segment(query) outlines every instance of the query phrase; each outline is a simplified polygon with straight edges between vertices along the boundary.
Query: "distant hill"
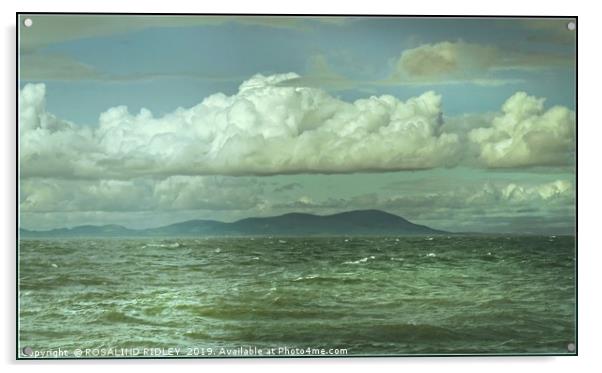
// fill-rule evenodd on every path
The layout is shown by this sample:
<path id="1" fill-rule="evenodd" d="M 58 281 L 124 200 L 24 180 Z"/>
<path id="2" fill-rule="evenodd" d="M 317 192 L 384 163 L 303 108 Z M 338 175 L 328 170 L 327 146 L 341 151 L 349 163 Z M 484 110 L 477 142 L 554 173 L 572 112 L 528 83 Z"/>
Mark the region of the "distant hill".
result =
<path id="1" fill-rule="evenodd" d="M 136 230 L 117 225 L 106 225 L 100 226 L 86 225 L 42 231 L 20 229 L 20 237 L 25 238 L 48 237 L 128 237 L 189 236 L 289 236 L 342 235 L 426 235 L 447 234 L 448 232 L 432 229 L 426 226 L 414 224 L 399 216 L 378 210 L 357 210 L 324 216 L 301 213 L 292 213 L 271 217 L 256 217 L 243 219 L 231 223 L 227 223 L 211 220 L 192 220 L 156 228 Z"/>

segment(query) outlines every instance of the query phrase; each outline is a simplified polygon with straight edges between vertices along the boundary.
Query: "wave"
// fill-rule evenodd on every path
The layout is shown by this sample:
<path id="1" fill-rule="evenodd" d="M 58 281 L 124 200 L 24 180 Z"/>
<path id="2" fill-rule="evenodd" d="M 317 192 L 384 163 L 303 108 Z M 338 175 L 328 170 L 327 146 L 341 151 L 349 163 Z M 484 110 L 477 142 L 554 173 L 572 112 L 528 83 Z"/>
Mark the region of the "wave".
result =
<path id="1" fill-rule="evenodd" d="M 173 248 L 177 248 L 181 246 L 180 243 L 176 242 L 174 243 L 150 243 L 143 245 L 142 249 L 143 248 L 148 247 L 154 247 Z"/>
<path id="2" fill-rule="evenodd" d="M 370 256 L 354 261 L 347 261 L 342 264 L 359 264 L 368 262 L 370 260 L 374 260 L 375 258 L 375 256 Z"/>
<path id="3" fill-rule="evenodd" d="M 297 277 L 297 278 L 292 281 L 296 281 L 294 282 L 298 281 L 309 280 L 315 279 L 320 277 L 320 276 L 316 274 L 317 275 L 310 275 Z"/>

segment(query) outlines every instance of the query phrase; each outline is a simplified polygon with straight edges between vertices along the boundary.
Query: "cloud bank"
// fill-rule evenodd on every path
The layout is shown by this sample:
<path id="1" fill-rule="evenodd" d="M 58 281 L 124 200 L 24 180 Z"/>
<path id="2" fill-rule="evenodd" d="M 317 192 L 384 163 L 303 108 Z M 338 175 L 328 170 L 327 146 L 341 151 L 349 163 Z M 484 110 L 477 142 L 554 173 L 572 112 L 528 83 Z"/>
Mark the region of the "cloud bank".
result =
<path id="1" fill-rule="evenodd" d="M 544 110 L 544 99 L 517 92 L 504 103 L 499 113 L 470 119 L 470 125 L 444 126 L 441 97 L 431 91 L 405 101 L 387 95 L 346 102 L 316 88 L 278 85 L 299 75 L 291 73 L 271 76 L 257 75 L 241 84 L 238 93 L 228 97 L 221 93 L 213 94 L 192 108 L 181 108 L 157 118 L 145 108 L 136 114 L 130 113 L 125 106 L 114 107 L 101 114 L 96 127 L 78 125 L 58 118 L 45 110 L 45 85 L 28 83 L 20 92 L 20 170 L 22 178 L 41 177 L 92 179 L 127 179 L 135 177 L 166 177 L 176 175 L 265 175 L 307 173 L 345 173 L 413 170 L 455 166 L 471 156 L 469 148 L 475 147 L 478 165 L 491 168 L 570 165 L 574 161 L 575 141 L 575 113 L 565 107 L 557 106 Z M 465 119 L 455 118 L 454 123 Z"/>
<path id="2" fill-rule="evenodd" d="M 74 180 L 52 179 L 26 179 L 20 185 L 20 210 L 27 213 L 74 212 L 82 211 L 111 212 L 144 211 L 197 210 L 226 211 L 231 210 L 247 210 L 256 207 L 262 203 L 261 196 L 265 187 L 256 180 L 247 178 L 233 178 L 206 176 L 173 176 L 160 180 L 146 178 L 130 180 Z"/>
<path id="3" fill-rule="evenodd" d="M 22 178 L 39 177 L 85 179 L 128 179 L 138 177 L 164 178 L 175 175 L 265 175 L 311 173 L 346 173 L 396 171 L 451 167 L 463 163 L 492 168 L 570 165 L 574 161 L 575 141 L 575 113 L 565 107 L 557 106 L 544 110 L 544 99 L 517 92 L 504 103 L 499 113 L 464 118 L 472 122 L 461 126 L 462 117 L 452 119 L 453 125 L 445 126 L 440 95 L 430 91 L 404 102 L 390 95 L 377 96 L 346 102 L 318 88 L 279 86 L 280 82 L 298 78 L 295 73 L 267 76 L 257 75 L 242 83 L 237 93 L 231 96 L 213 94 L 191 108 L 181 108 L 157 118 L 145 108 L 136 114 L 130 113 L 125 106 L 114 107 L 100 114 L 98 126 L 81 126 L 58 118 L 45 110 L 45 85 L 28 83 L 20 92 L 20 170 Z"/>
<path id="4" fill-rule="evenodd" d="M 487 182 L 451 190 L 441 190 L 434 192 L 397 193 L 387 196 L 374 193 L 359 194 L 350 198 L 329 198 L 318 201 L 304 194 L 292 201 L 273 205 L 271 208 L 277 211 L 298 211 L 328 213 L 354 209 L 369 209 L 376 208 L 396 213 L 410 220 L 431 226 L 452 231 L 475 231 L 504 233 L 509 232 L 537 233 L 554 232 L 566 234 L 573 234 L 575 210 L 575 186 L 570 180 L 561 179 L 550 182 L 539 183 L 517 182 L 501 183 Z"/>
<path id="5" fill-rule="evenodd" d="M 357 209 L 380 209 L 398 214 L 413 221 L 439 228 L 454 231 L 513 232 L 536 233 L 571 233 L 575 214 L 575 187 L 571 177 L 542 182 L 531 182 L 519 180 L 476 181 L 451 190 L 445 184 L 428 191 L 415 188 L 399 190 L 384 194 L 368 187 L 365 191 L 339 198 L 336 193 L 321 198 L 311 193 L 304 187 L 295 183 L 283 184 L 281 192 L 273 190 L 271 182 L 266 179 L 250 177 L 192 176 L 173 176 L 162 180 L 144 178 L 131 180 L 97 180 L 26 179 L 21 183 L 20 206 L 22 221 L 27 221 L 26 227 L 47 228 L 69 225 L 117 223 L 132 227 L 147 227 L 198 218 L 209 218 L 229 221 L 248 216 L 270 216 L 293 212 L 304 212 L 325 214 Z"/>
<path id="6" fill-rule="evenodd" d="M 295 173 L 346 173 L 350 172 L 412 170 L 454 165 L 459 156 L 461 148 L 456 134 L 440 132 L 441 118 L 441 97 L 430 91 L 405 102 L 388 95 L 370 97 L 347 103 L 317 88 L 277 86 L 279 82 L 297 77 L 293 73 L 269 76 L 257 75 L 242 83 L 237 94 L 229 96 L 219 93 L 205 98 L 200 104 L 188 109 L 180 108 L 162 117 L 155 117 L 146 108 L 133 115 L 124 106 L 112 108 L 101 114 L 97 128 L 79 126 L 59 119 L 45 111 L 45 85 L 27 84 L 20 93 L 21 177 L 113 178 L 117 179 L 144 176 L 162 177 L 176 175 L 265 175 Z"/>

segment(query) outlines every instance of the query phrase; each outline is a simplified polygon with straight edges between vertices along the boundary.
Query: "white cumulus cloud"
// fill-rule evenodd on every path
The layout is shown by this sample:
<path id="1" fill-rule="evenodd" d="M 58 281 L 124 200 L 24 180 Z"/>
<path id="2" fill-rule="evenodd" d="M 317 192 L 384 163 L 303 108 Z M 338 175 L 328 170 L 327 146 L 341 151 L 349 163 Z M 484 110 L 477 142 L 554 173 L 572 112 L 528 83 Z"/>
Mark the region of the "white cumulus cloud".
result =
<path id="1" fill-rule="evenodd" d="M 555 106 L 547 110 L 544 109 L 544 99 L 530 96 L 523 92 L 517 92 L 502 105 L 502 112 L 494 117 L 489 127 L 477 128 L 469 132 L 469 139 L 479 147 L 479 159 L 487 166 L 494 168 L 535 166 L 539 165 L 547 166 L 566 165 L 575 160 L 572 156 L 575 150 L 575 131 L 576 125 L 574 112 L 563 106 Z"/>
<path id="2" fill-rule="evenodd" d="M 287 173 L 344 173 L 362 171 L 386 171 L 430 168 L 454 164 L 460 153 L 458 135 L 440 132 L 441 97 L 433 92 L 427 92 L 404 102 L 390 95 L 374 96 L 348 103 L 316 88 L 278 86 L 279 82 L 296 78 L 296 73 L 268 76 L 257 75 L 241 84 L 238 93 L 230 96 L 219 93 L 209 96 L 192 108 L 181 108 L 158 118 L 145 108 L 133 115 L 124 106 L 111 108 L 100 115 L 98 128 L 79 126 L 59 119 L 45 110 L 45 85 L 26 85 L 20 93 L 20 156 L 22 177 L 127 178 L 138 176 L 201 175 L 265 175 Z"/>

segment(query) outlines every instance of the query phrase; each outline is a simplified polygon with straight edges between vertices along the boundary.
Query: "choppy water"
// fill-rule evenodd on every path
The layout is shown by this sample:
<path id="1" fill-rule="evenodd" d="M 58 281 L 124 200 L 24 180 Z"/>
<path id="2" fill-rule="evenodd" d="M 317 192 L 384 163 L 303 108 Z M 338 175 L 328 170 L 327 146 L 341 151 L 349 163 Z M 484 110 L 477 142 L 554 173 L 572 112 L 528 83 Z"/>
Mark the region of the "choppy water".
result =
<path id="1" fill-rule="evenodd" d="M 477 353 L 568 353 L 567 345 L 575 341 L 575 252 L 573 237 L 442 237 L 359 238 L 273 238 L 30 240 L 21 241 L 19 259 L 19 349 L 29 346 L 35 351 L 54 349 L 122 349 L 178 347 L 198 355 L 239 348 L 347 348 L 347 355 L 363 355 Z"/>

